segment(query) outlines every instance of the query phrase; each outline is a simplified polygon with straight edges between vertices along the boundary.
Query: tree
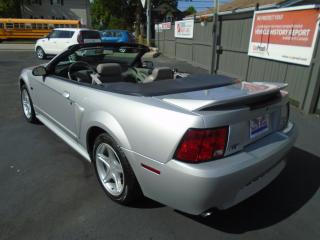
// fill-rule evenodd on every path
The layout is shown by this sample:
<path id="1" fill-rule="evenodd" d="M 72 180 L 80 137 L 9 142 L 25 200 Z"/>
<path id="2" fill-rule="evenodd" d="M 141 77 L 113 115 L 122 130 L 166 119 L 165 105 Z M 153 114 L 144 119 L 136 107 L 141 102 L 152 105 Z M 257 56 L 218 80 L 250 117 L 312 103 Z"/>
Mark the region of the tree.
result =
<path id="1" fill-rule="evenodd" d="M 103 0 L 95 0 L 91 5 L 91 12 L 92 22 L 92 26 L 97 29 L 101 29 L 105 28 L 108 24 L 110 20 L 110 16 L 105 5 Z"/>
<path id="2" fill-rule="evenodd" d="M 21 17 L 21 12 L 20 5 L 22 2 L 22 0 L 0 0 L 0 17 L 4 18 L 8 17 L 15 18 Z"/>
<path id="3" fill-rule="evenodd" d="M 134 14 L 136 7 L 136 3 L 141 1 L 139 0 L 96 0 L 91 3 L 91 7 L 92 23 L 93 27 L 100 29 L 111 28 L 126 29 L 131 30 L 133 26 L 134 18 Z"/>
<path id="4" fill-rule="evenodd" d="M 142 35 L 141 31 L 146 20 L 145 13 L 140 0 L 95 0 L 91 2 L 91 6 L 92 24 L 94 28 L 101 29 L 112 29 L 110 28 L 134 30 L 137 38 Z M 177 8 L 178 0 L 151 0 L 152 8 L 155 8 L 163 4 L 167 4 L 169 6 L 173 8 Z"/>
<path id="5" fill-rule="evenodd" d="M 184 11 L 186 14 L 187 15 L 195 15 L 197 12 L 195 8 L 193 7 L 195 6 L 190 6 Z"/>
<path id="6" fill-rule="evenodd" d="M 151 0 L 152 2 L 153 7 L 157 7 L 164 3 L 175 8 L 178 6 L 178 0 Z"/>

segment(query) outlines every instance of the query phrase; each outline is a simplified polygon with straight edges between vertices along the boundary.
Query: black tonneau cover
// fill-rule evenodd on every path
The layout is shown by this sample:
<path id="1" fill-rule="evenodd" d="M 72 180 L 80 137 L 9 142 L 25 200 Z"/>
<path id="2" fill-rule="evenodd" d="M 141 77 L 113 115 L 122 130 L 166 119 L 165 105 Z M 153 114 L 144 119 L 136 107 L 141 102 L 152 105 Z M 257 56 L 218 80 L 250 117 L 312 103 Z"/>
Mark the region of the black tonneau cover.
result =
<path id="1" fill-rule="evenodd" d="M 230 85 L 239 82 L 239 80 L 225 76 L 221 75 L 195 74 L 184 78 L 180 78 L 173 80 L 164 80 L 141 84 L 126 82 L 104 83 L 103 86 L 104 90 L 108 91 L 127 95 L 146 96 L 156 96 L 187 92 L 207 89 L 220 87 Z"/>

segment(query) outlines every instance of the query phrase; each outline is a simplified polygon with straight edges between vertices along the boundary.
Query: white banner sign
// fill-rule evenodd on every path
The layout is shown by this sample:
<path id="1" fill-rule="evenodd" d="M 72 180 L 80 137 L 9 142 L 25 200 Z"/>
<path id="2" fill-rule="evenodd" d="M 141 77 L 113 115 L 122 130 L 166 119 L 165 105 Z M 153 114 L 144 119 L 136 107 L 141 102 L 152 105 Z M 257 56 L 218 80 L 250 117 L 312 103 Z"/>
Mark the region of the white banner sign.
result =
<path id="1" fill-rule="evenodd" d="M 314 48 L 318 32 L 319 21 L 320 13 L 319 9 L 309 5 L 310 6 L 302 6 L 287 8 L 261 11 L 257 11 L 254 15 L 249 46 L 248 55 L 252 56 L 281 61 L 304 65 L 310 65 L 313 55 Z"/>
<path id="2" fill-rule="evenodd" d="M 160 26 L 161 29 L 166 30 L 170 30 L 171 28 L 171 22 L 164 22 L 166 23 L 161 23 Z"/>
<path id="3" fill-rule="evenodd" d="M 175 23 L 175 37 L 178 38 L 193 38 L 194 24 L 194 20 L 192 19 L 193 20 L 189 20 L 177 21 Z"/>
<path id="4" fill-rule="evenodd" d="M 155 31 L 158 32 L 162 32 L 164 30 L 170 30 L 171 28 L 171 22 L 164 22 L 166 23 L 155 24 Z"/>

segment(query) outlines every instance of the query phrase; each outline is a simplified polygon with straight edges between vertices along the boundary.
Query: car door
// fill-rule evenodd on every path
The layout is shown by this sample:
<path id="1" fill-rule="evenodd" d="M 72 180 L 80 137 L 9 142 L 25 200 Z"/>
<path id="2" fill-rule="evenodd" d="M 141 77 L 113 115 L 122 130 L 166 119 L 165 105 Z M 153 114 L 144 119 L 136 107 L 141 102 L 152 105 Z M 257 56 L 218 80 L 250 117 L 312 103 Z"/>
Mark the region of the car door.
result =
<path id="1" fill-rule="evenodd" d="M 79 139 L 76 124 L 75 102 L 73 97 L 77 89 L 77 84 L 66 79 L 61 78 L 54 75 L 49 75 L 43 78 L 37 78 L 37 82 L 36 86 L 37 90 L 38 110 L 41 114 L 70 137 L 75 140 Z"/>
<path id="2" fill-rule="evenodd" d="M 58 36 L 57 43 L 57 48 L 59 51 L 59 53 L 63 51 L 68 48 L 71 44 L 72 38 L 74 34 L 74 31 L 70 30 L 61 30 Z"/>
<path id="3" fill-rule="evenodd" d="M 44 51 L 48 54 L 56 54 L 60 51 L 57 50 L 57 44 L 59 37 L 61 31 L 59 30 L 53 30 L 48 36 L 46 40 L 42 43 L 43 45 Z"/>

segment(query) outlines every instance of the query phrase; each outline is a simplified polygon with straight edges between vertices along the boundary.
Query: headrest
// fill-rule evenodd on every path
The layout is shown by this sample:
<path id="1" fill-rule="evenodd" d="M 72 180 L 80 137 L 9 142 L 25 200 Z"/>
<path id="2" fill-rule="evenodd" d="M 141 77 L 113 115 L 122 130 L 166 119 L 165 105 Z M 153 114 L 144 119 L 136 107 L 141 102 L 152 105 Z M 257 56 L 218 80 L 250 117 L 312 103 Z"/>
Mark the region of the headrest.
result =
<path id="1" fill-rule="evenodd" d="M 98 74 L 105 76 L 117 76 L 121 75 L 122 71 L 120 64 L 116 63 L 102 63 L 104 64 L 100 64 L 97 66 L 97 70 Z"/>
<path id="2" fill-rule="evenodd" d="M 160 80 L 173 79 L 173 74 L 174 76 L 172 69 L 171 69 L 167 67 L 156 67 L 158 68 L 154 68 L 152 72 L 152 76 L 154 77 L 154 80 Z"/>

